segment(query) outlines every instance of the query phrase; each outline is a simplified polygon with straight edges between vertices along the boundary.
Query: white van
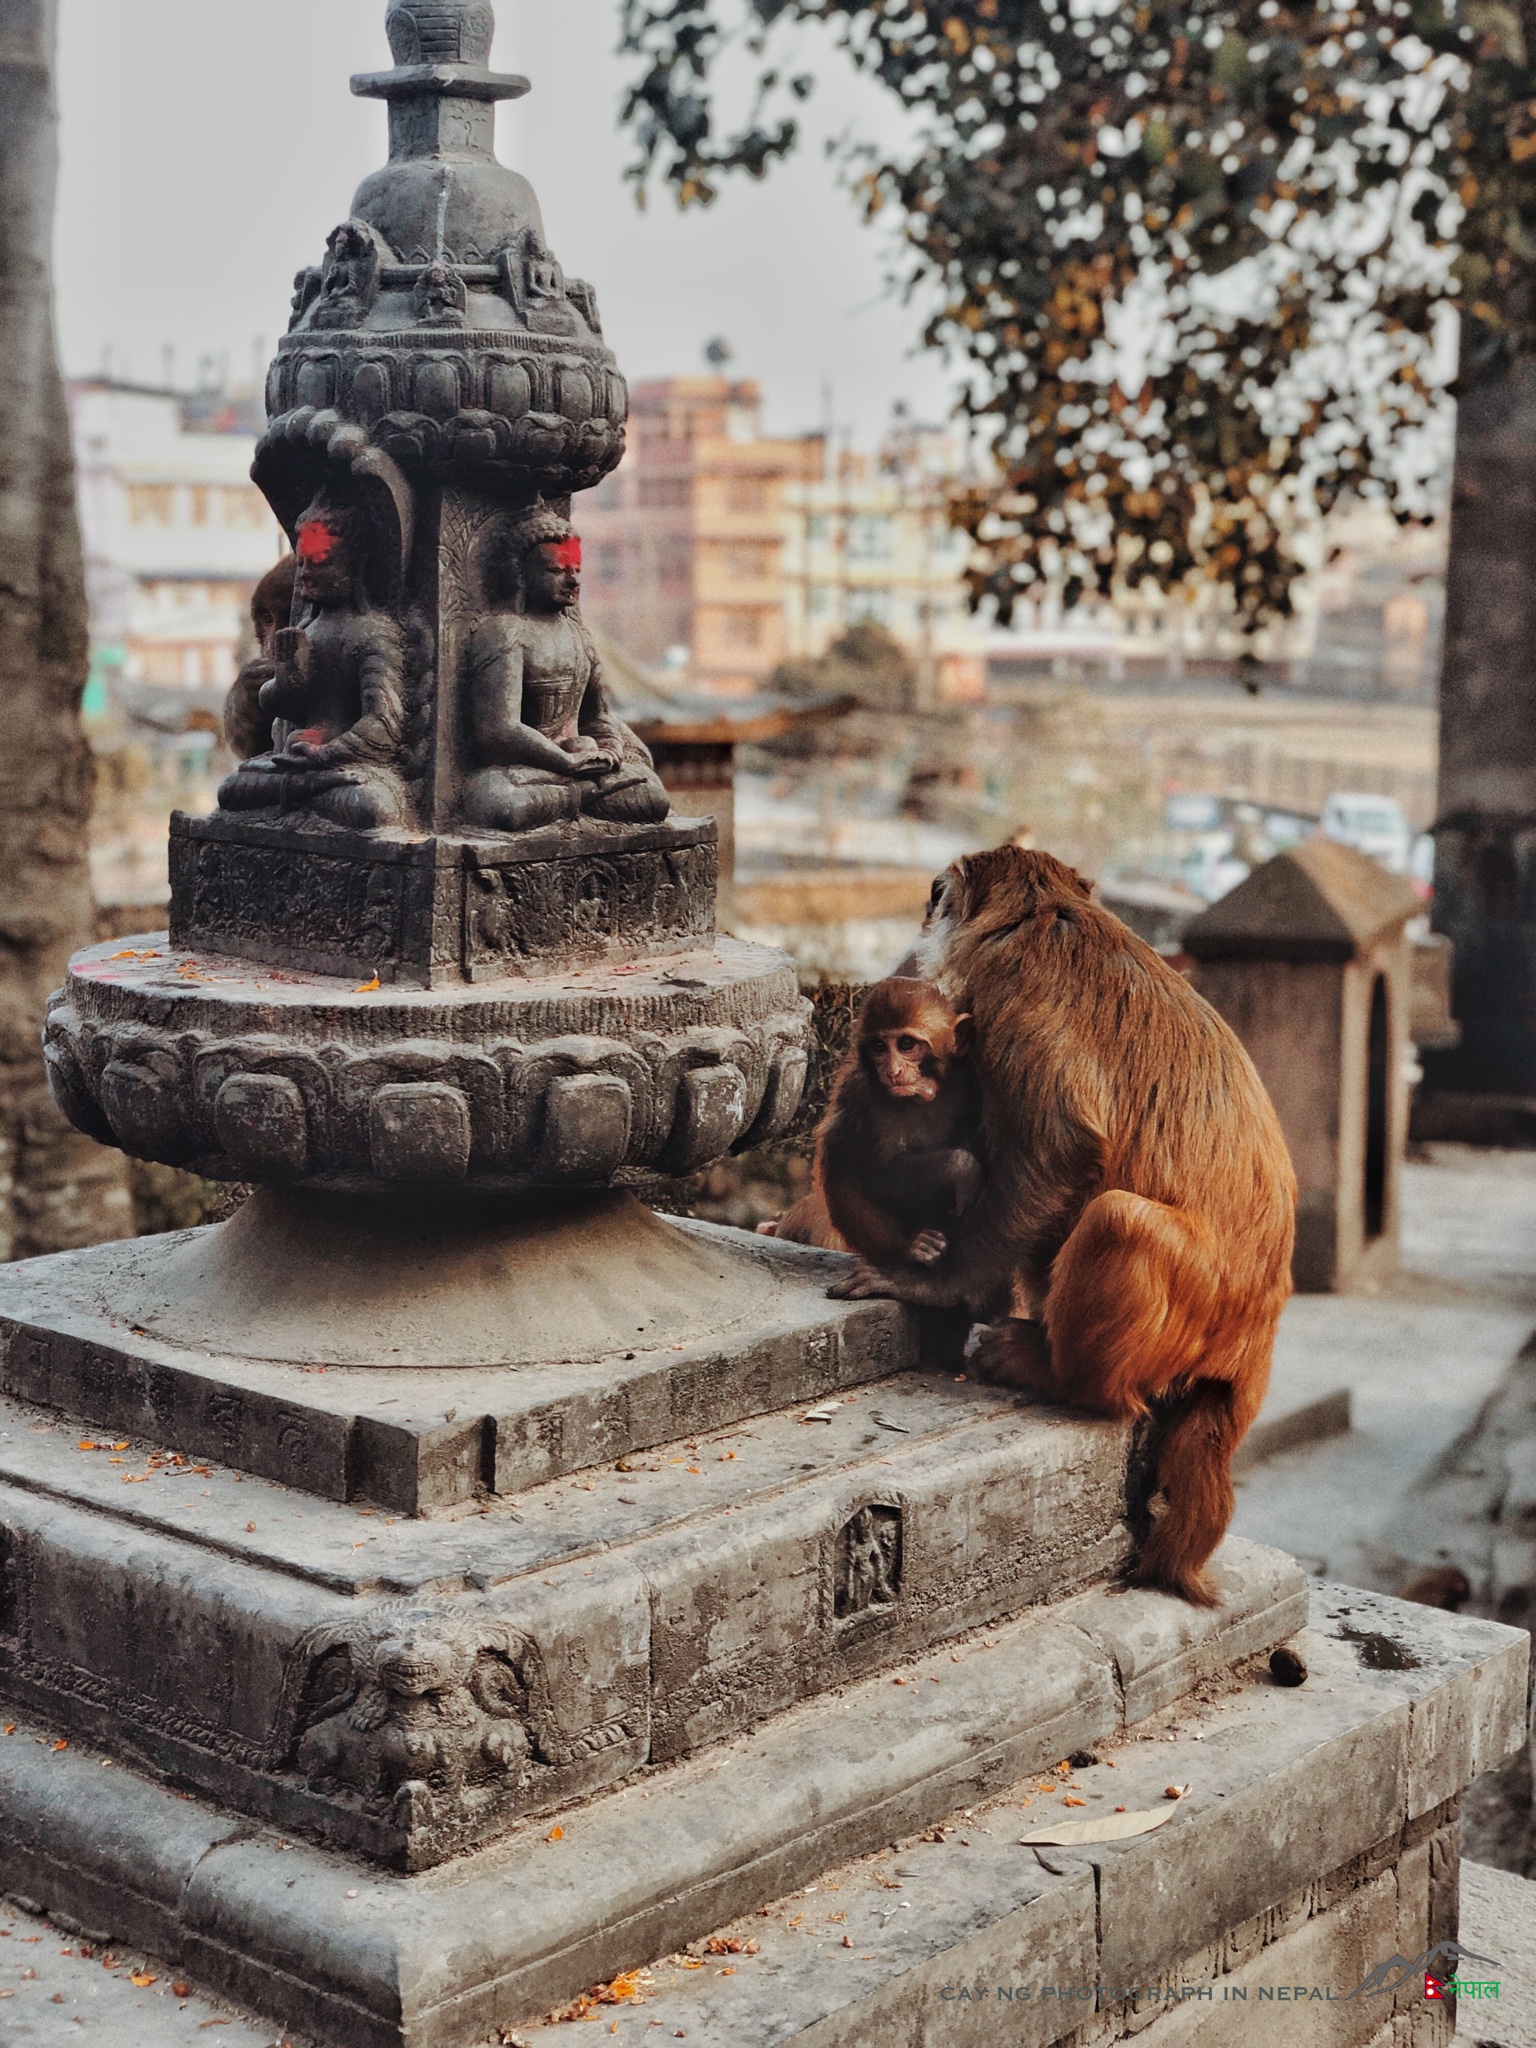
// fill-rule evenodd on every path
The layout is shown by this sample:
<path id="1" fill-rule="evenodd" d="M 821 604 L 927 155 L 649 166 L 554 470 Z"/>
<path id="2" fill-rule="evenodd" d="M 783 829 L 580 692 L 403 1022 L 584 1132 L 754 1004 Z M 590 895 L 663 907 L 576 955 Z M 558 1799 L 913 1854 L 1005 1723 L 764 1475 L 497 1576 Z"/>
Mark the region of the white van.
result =
<path id="1" fill-rule="evenodd" d="M 1320 836 L 1355 847 L 1394 873 L 1408 874 L 1414 837 L 1402 808 L 1395 799 L 1364 793 L 1337 792 L 1329 796 L 1321 814 Z"/>

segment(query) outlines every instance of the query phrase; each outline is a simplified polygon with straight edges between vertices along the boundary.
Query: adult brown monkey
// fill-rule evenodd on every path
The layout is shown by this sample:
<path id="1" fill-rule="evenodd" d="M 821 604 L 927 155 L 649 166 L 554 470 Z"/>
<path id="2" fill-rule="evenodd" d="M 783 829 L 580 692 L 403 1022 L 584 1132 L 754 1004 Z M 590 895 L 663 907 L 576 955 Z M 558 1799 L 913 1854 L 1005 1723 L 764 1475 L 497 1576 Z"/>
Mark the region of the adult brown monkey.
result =
<path id="1" fill-rule="evenodd" d="M 1165 1412 L 1157 1476 L 1167 1504 L 1145 1543 L 1136 1576 L 1206 1605 L 1217 1598 L 1203 1567 L 1231 1520 L 1231 1457 L 1263 1401 L 1277 1320 L 1289 1292 L 1296 1184 L 1278 1121 L 1252 1065 L 1230 1028 L 1157 954 L 1090 899 L 1089 884 L 1052 856 L 1008 846 L 958 861 L 936 885 L 915 966 L 971 1014 L 990 1178 L 939 1265 L 927 1272 L 864 1267 L 832 1291 L 848 1298 L 884 1295 L 931 1305 L 966 1305 L 978 1316 L 1004 1316 L 1017 1288 L 1044 1324 L 1002 1322 L 984 1337 L 980 1368 L 993 1377 L 1105 1416 L 1137 1416 L 1157 1400 Z"/>

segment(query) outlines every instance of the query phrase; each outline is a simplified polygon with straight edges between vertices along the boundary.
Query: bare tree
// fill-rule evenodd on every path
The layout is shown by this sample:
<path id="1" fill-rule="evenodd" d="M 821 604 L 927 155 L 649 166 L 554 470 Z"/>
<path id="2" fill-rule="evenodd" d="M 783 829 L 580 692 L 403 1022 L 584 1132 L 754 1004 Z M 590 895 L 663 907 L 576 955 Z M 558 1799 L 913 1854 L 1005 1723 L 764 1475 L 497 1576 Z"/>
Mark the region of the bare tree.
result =
<path id="1" fill-rule="evenodd" d="M 89 660 L 87 614 L 67 410 L 54 333 L 51 249 L 57 166 L 57 119 L 52 78 L 58 0 L 0 0 L 0 417 L 5 423 L 0 439 L 0 1260 L 127 1235 L 133 1220 L 120 1156 L 73 1132 L 51 1102 L 40 1053 L 46 997 L 61 984 L 69 953 L 91 936 L 92 904 L 86 837 L 93 796 L 93 765 L 78 714 Z"/>

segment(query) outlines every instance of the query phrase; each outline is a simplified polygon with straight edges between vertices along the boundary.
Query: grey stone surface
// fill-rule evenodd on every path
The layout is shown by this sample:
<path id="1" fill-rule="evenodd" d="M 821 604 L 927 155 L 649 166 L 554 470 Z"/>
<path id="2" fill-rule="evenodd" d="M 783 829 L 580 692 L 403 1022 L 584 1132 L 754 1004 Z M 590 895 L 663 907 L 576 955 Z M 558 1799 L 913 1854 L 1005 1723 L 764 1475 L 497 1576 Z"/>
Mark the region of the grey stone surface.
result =
<path id="1" fill-rule="evenodd" d="M 1500 1982 L 1498 2001 L 1463 2001 L 1459 2014 L 1460 2038 L 1480 2048 L 1521 2048 L 1521 2043 L 1536 2042 L 1536 1886 L 1531 1880 L 1463 1858 L 1461 1866 L 1461 1941 L 1468 1947 L 1497 1961 L 1498 1969 L 1479 1970 L 1479 1975 Z"/>
<path id="2" fill-rule="evenodd" d="M 338 2042 L 444 2048 L 574 1994 L 588 1981 L 668 1951 L 845 1857 L 879 1848 L 1121 1729 L 1119 1674 L 1092 1632 L 1112 1594 L 1101 1590 L 773 1717 L 753 1732 L 559 1816 L 522 1825 L 497 1846 L 416 1879 L 383 1877 L 271 1830 L 218 1820 L 146 1780 L 100 1764 L 75 1743 L 62 1753 L 22 1738 L 0 1751 L 0 1852 L 28 1895 L 98 1926 L 116 1891 L 142 1945 L 174 1956 L 222 1990 Z M 1233 1604 L 1202 1616 L 1218 1666 L 1224 1632 L 1242 1633 L 1241 1588 L 1271 1599 L 1273 1562 L 1237 1547 L 1227 1555 Z M 167 1817 L 181 1813 L 187 1845 L 180 1866 L 148 1893 L 141 1873 Z M 115 1816 L 103 1829 L 97 1786 L 112 1784 Z"/>
<path id="3" fill-rule="evenodd" d="M 1254 1663 L 1095 1749 L 1099 1760 L 1070 1774 L 1034 1775 L 948 1815 L 944 1827 L 839 1868 L 651 1967 L 639 2001 L 595 2008 L 623 2045 L 683 2036 L 705 2048 L 888 2048 L 940 2048 L 1014 2038 L 1100 2048 L 1132 2036 L 1177 2048 L 1317 2047 L 1444 2048 L 1447 2018 L 1404 1994 L 1346 1995 L 1392 1953 L 1413 1956 L 1456 1932 L 1454 1803 L 1411 1815 L 1410 1719 L 1482 1669 L 1513 1700 L 1523 1698 L 1527 1642 L 1515 1632 L 1386 1603 L 1376 1620 L 1417 1644 L 1424 1660 L 1401 1675 L 1372 1669 L 1335 1608 L 1321 1600 L 1304 1635 L 1313 1675 L 1301 1690 L 1277 1689 Z M 1045 1820 L 1160 1805 L 1167 1782 L 1189 1786 L 1174 1820 L 1154 1834 L 1099 1848 L 1029 1850 L 1017 1836 Z M 560 2025 L 530 2018 L 511 2031 L 529 2048 L 556 2048 Z M 1074 1977 L 1063 1963 L 1063 1925 L 1075 1911 L 1085 1958 Z"/>
<path id="4" fill-rule="evenodd" d="M 773 1711 L 906 1658 L 934 1643 L 1112 1576 L 1130 1555 L 1127 1428 L 1025 1408 L 1012 1394 L 913 1372 L 844 1396 L 832 1421 L 808 1423 L 800 1406 L 566 1478 L 448 1521 L 409 1522 L 321 1501 L 75 1430 L 0 1403 L 0 1676 L 13 1695 L 56 1722 L 278 1825 L 413 1869 L 499 1835 L 521 1813 L 552 1807 L 698 1749 Z M 1214 1640 L 1192 1611 L 1147 1593 L 1116 1605 L 1107 1654 L 1123 1659 L 1138 1712 L 1200 1675 Z M 1296 1626 L 1298 1575 L 1287 1565 L 1248 1562 L 1227 1571 L 1232 1609 L 1220 1653 L 1230 1657 Z"/>
<path id="5" fill-rule="evenodd" d="M 177 812 L 171 822 L 172 945 L 189 954 L 215 953 L 326 975 L 380 978 L 424 989 L 546 971 L 551 963 L 660 956 L 694 950 L 713 941 L 717 870 L 715 821 L 677 817 L 640 827 L 586 822 L 491 840 L 317 829 L 290 816 L 265 822 L 246 816 L 191 817 Z"/>
<path id="6" fill-rule="evenodd" d="M 87 949 L 72 960 L 66 986 L 50 1006 L 45 1045 L 54 1097 L 78 1128 L 106 1143 L 217 1179 L 384 1193 L 414 1186 L 565 1190 L 692 1171 L 740 1144 L 761 1144 L 788 1129 L 806 1083 L 809 1015 L 787 956 L 726 938 L 674 955 L 555 968 L 518 978 L 432 990 L 376 985 L 174 947 L 163 933 Z M 435 1088 L 441 1114 L 422 1116 L 407 1145 L 400 1129 L 400 1086 Z M 573 1080 L 605 1081 L 604 1115 L 572 1098 Z"/>
<path id="7" fill-rule="evenodd" d="M 263 1192 L 226 1224 L 0 1268 L 0 1389 L 110 1432 L 128 1432 L 331 1499 L 363 1499 L 409 1515 L 527 1486 L 685 1434 L 876 1379 L 915 1360 L 915 1318 L 897 1305 L 829 1303 L 825 1288 L 844 1263 L 838 1256 L 654 1215 L 623 1194 L 530 1220 L 460 1213 L 446 1202 L 426 1218 L 366 1208 L 350 1232 L 315 1198 L 318 1216 Z"/>
<path id="8" fill-rule="evenodd" d="M 185 2048 L 217 2041 L 224 2048 L 309 2048 L 308 2039 L 196 1991 L 171 1966 L 138 1950 L 112 1947 L 0 1903 L 0 2041 L 13 2048 Z"/>

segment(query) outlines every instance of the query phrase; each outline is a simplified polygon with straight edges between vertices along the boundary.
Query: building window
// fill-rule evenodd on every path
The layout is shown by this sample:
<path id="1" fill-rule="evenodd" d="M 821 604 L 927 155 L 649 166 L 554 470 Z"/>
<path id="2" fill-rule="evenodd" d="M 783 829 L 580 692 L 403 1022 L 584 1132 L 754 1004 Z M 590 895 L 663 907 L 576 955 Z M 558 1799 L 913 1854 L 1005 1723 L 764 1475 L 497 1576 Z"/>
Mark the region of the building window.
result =
<path id="1" fill-rule="evenodd" d="M 892 593 L 888 589 L 872 588 L 849 592 L 847 603 L 847 615 L 850 625 L 867 619 L 886 628 L 891 625 L 894 613 Z"/>
<path id="2" fill-rule="evenodd" d="M 190 521 L 195 527 L 206 527 L 209 521 L 211 491 L 205 486 L 191 486 L 189 490 Z"/>
<path id="3" fill-rule="evenodd" d="M 808 522 L 808 541 L 814 545 L 824 545 L 830 542 L 832 535 L 832 520 L 828 515 L 820 514 L 811 517 Z"/>
<path id="4" fill-rule="evenodd" d="M 733 611 L 725 615 L 723 638 L 727 646 L 743 649 L 755 649 L 761 646 L 763 637 L 763 619 L 761 614 L 755 611 Z"/>
<path id="5" fill-rule="evenodd" d="M 670 585 L 688 585 L 692 577 L 692 549 L 687 540 L 676 537 L 663 537 L 657 545 L 656 554 L 657 571 L 661 582 Z"/>
<path id="6" fill-rule="evenodd" d="M 727 483 L 726 498 L 728 512 L 739 514 L 754 514 L 766 511 L 769 506 L 769 492 L 767 482 L 760 478 L 733 478 Z"/>
<path id="7" fill-rule="evenodd" d="M 848 534 L 848 555 L 851 560 L 876 561 L 890 560 L 894 552 L 893 522 L 889 518 L 867 515 L 859 515 L 850 520 Z"/>
<path id="8" fill-rule="evenodd" d="M 228 526 L 260 530 L 270 522 L 272 516 L 264 498 L 254 487 L 226 487 L 222 493 L 224 523 Z"/>
<path id="9" fill-rule="evenodd" d="M 174 489 L 168 485 L 133 485 L 128 487 L 128 509 L 130 523 L 137 525 L 150 524 L 169 526 L 174 522 Z"/>
<path id="10" fill-rule="evenodd" d="M 831 615 L 834 609 L 834 591 L 832 586 L 825 584 L 813 584 L 810 588 L 808 611 L 812 619 L 824 619 Z"/>
<path id="11" fill-rule="evenodd" d="M 623 579 L 623 549 L 620 543 L 601 543 L 591 548 L 593 577 L 596 582 L 605 585 L 619 584 Z"/>
<path id="12" fill-rule="evenodd" d="M 641 477 L 638 501 L 643 509 L 675 509 L 688 507 L 691 503 L 691 479 L 685 475 L 654 475 Z"/>
<path id="13" fill-rule="evenodd" d="M 728 579 L 737 582 L 758 582 L 767 579 L 772 574 L 770 550 L 760 549 L 735 549 L 728 551 L 725 560 L 725 569 Z"/>

